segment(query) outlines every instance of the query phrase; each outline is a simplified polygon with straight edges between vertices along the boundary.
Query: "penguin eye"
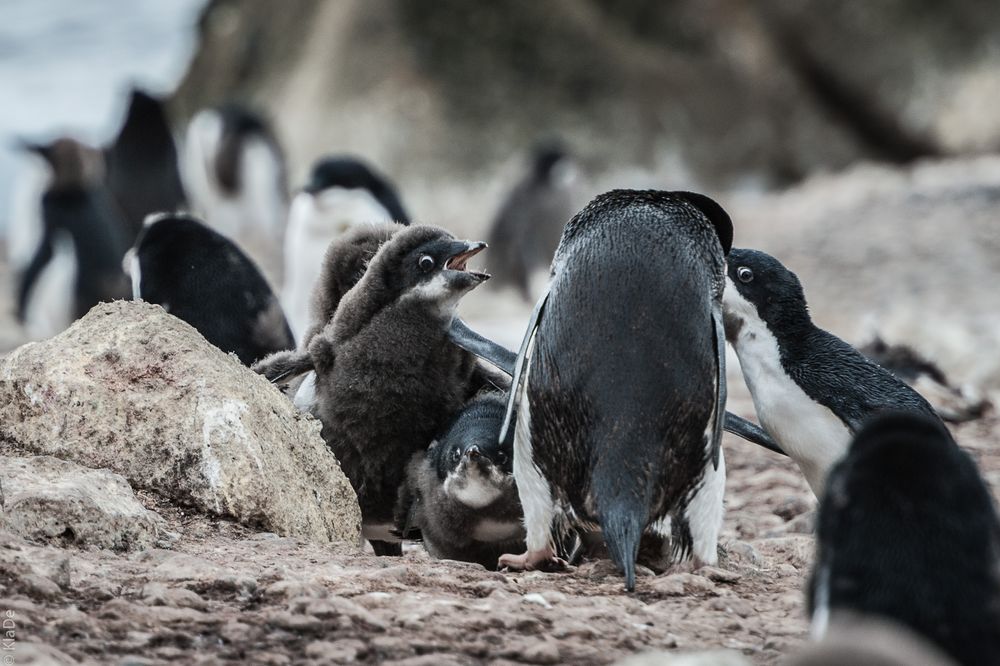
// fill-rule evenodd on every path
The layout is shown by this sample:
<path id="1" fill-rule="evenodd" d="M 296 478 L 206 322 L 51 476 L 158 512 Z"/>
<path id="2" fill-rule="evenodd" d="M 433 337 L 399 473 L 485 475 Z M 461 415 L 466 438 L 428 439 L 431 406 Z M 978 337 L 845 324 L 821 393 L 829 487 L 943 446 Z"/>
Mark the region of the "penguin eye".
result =
<path id="1" fill-rule="evenodd" d="M 750 268 L 746 267 L 740 267 L 737 271 L 737 276 L 739 280 L 743 283 L 748 283 L 752 281 L 754 277 L 753 272 Z"/>
<path id="2" fill-rule="evenodd" d="M 495 454 L 494 459 L 497 465 L 504 465 L 507 459 L 506 454 L 501 451 L 499 451 Z"/>
<path id="3" fill-rule="evenodd" d="M 427 272 L 434 268 L 435 262 L 433 258 L 429 255 L 422 255 L 418 261 L 418 266 L 422 271 Z"/>
<path id="4" fill-rule="evenodd" d="M 462 453 L 460 449 L 454 448 L 451 452 L 450 456 L 453 462 L 457 462 L 461 459 Z"/>

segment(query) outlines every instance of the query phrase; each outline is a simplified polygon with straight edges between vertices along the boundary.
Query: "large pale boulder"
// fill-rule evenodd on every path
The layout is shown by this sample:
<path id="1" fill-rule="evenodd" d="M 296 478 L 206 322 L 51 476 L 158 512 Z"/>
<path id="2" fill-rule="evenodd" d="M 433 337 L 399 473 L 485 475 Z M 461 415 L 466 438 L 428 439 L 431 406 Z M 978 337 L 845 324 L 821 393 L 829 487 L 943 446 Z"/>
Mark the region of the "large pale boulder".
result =
<path id="1" fill-rule="evenodd" d="M 20 458 L 0 456 L 0 529 L 7 529 L 31 541 L 125 551 L 152 547 L 165 527 L 165 521 L 157 514 L 146 509 L 137 499 L 127 481 L 121 476 L 104 469 L 96 470 L 48 456 Z"/>
<path id="2" fill-rule="evenodd" d="M 181 504 L 283 535 L 318 541 L 357 542 L 360 532 L 360 511 L 352 488 L 319 434 L 320 423 L 302 414 L 268 382 L 208 343 L 195 329 L 156 306 L 137 302 L 116 302 L 97 306 L 63 333 L 47 341 L 25 344 L 0 361 L 0 452 L 46 454 L 94 468 L 108 468 L 124 476 L 134 487 L 147 489 Z"/>

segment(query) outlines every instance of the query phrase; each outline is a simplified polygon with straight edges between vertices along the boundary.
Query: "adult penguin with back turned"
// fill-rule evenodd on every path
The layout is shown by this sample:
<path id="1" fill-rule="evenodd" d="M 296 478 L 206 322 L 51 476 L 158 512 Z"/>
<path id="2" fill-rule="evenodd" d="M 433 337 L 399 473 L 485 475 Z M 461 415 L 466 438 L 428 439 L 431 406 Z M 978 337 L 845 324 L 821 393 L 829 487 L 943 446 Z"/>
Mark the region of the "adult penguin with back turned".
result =
<path id="1" fill-rule="evenodd" d="M 1000 664 L 1000 523 L 992 495 L 971 457 L 962 450 L 939 420 L 924 413 L 888 412 L 866 421 L 843 458 L 831 471 L 817 522 L 817 555 L 808 593 L 813 637 L 820 640 L 857 616 L 876 616 L 897 622 L 925 637 L 961 665 Z"/>
<path id="2" fill-rule="evenodd" d="M 723 209 L 706 196 L 684 192 L 614 190 L 599 196 L 567 224 L 553 262 L 549 292 L 530 323 L 518 360 L 503 438 L 514 420 L 514 472 L 525 515 L 527 552 L 501 556 L 500 565 L 518 569 L 542 567 L 556 559 L 551 530 L 559 513 L 583 529 L 600 529 L 614 563 L 624 571 L 626 590 L 634 590 L 636 560 L 643 535 L 662 542 L 670 558 L 693 556 L 705 564 L 715 563 L 726 469 L 720 444 L 725 402 L 724 341 L 721 316 L 725 255 L 732 242 L 732 223 Z"/>
<path id="3" fill-rule="evenodd" d="M 272 353 L 293 348 L 294 342 L 278 300 L 258 267 L 233 241 L 210 228 L 195 217 L 184 214 L 159 214 L 149 217 L 126 262 L 132 281 L 134 298 L 161 305 L 168 312 L 192 325 L 211 343 L 223 351 L 236 354 L 240 361 L 248 366 Z"/>
<path id="4" fill-rule="evenodd" d="M 799 466 L 817 497 L 821 497 L 827 471 L 846 451 L 852 437 L 866 420 L 885 410 L 913 411 L 937 419 L 932 406 L 908 385 L 840 339 L 815 325 L 809 314 L 802 286 L 795 274 L 770 255 L 751 249 L 734 249 L 729 253 L 724 305 L 726 336 L 735 349 L 761 425 Z"/>

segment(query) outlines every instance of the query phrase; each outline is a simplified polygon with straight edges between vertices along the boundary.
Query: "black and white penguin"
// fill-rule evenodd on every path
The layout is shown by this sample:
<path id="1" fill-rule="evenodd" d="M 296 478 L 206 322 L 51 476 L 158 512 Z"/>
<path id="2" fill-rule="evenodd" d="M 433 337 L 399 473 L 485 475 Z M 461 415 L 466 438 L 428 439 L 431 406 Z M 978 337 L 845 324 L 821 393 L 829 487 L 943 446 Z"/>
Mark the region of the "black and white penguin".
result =
<path id="1" fill-rule="evenodd" d="M 183 214 L 159 214 L 149 218 L 126 262 L 132 281 L 134 298 L 161 305 L 168 312 L 192 325 L 211 343 L 225 352 L 235 354 L 247 366 L 274 352 L 293 349 L 294 342 L 278 300 L 257 266 L 230 240 L 191 216 Z"/>
<path id="2" fill-rule="evenodd" d="M 723 209 L 711 199 L 694 193 L 615 190 L 599 196 L 568 222 L 555 256 L 549 292 L 529 325 L 518 361 L 504 436 L 514 420 L 514 472 L 525 516 L 527 552 L 501 556 L 499 565 L 515 569 L 536 568 L 554 561 L 552 529 L 559 512 L 586 530 L 600 529 L 612 560 L 624 571 L 626 590 L 634 590 L 636 560 L 643 534 L 669 545 L 664 557 L 692 557 L 704 564 L 715 564 L 717 540 L 722 521 L 725 466 L 720 444 L 725 402 L 725 349 L 721 313 L 725 257 L 732 240 L 732 223 Z"/>
<path id="3" fill-rule="evenodd" d="M 876 413 L 887 410 L 908 410 L 934 416 L 934 411 L 924 398 L 889 372 L 868 359 L 844 341 L 817 327 L 811 320 L 801 284 L 796 276 L 776 259 L 758 250 L 734 249 L 729 253 L 724 306 L 727 339 L 734 346 L 761 425 L 799 466 L 816 496 L 821 497 L 825 478 L 831 466 L 846 452 L 851 436 L 858 431 L 862 423 Z"/>
<path id="4" fill-rule="evenodd" d="M 948 378 L 940 367 L 913 348 L 904 344 L 889 344 L 880 337 L 876 336 L 859 349 L 861 353 L 898 377 L 924 396 L 943 420 L 953 423 L 958 423 L 981 418 L 991 407 L 991 402 L 966 387 L 952 385 Z"/>
<path id="5" fill-rule="evenodd" d="M 931 641 L 962 665 L 1000 664 L 1000 523 L 994 502 L 972 459 L 960 449 L 940 420 L 920 413 L 892 412 L 870 419 L 857 434 L 846 455 L 831 471 L 820 507 L 817 531 L 817 555 L 810 583 L 808 600 L 814 638 L 821 639 L 841 614 L 881 616 L 900 623 Z"/>
<path id="6" fill-rule="evenodd" d="M 284 244 L 285 268 L 282 301 L 296 339 L 301 341 L 309 322 L 310 301 L 323 262 L 324 254 L 331 243 L 349 230 L 361 226 L 394 222 L 405 225 L 411 222 L 392 183 L 359 159 L 347 156 L 322 158 L 313 167 L 309 182 L 292 202 Z"/>
<path id="7" fill-rule="evenodd" d="M 378 554 L 400 554 L 400 546 L 391 533 L 398 491 L 405 478 L 406 466 L 413 454 L 426 449 L 484 383 L 477 379 L 477 358 L 449 342 L 448 331 L 461 297 L 489 277 L 467 269 L 467 262 L 484 248 L 486 244 L 460 241 L 441 228 L 416 225 L 399 231 L 377 251 L 360 281 L 343 296 L 331 320 L 311 338 L 305 349 L 271 355 L 254 368 L 274 383 L 315 371 L 315 405 L 313 410 L 323 424 L 323 435 L 358 494 L 363 520 L 363 533 Z"/>
<path id="8" fill-rule="evenodd" d="M 573 158 L 559 143 L 544 143 L 535 147 L 532 157 L 529 171 L 505 198 L 493 222 L 488 238 L 488 243 L 491 249 L 489 267 L 495 277 L 493 287 L 512 286 L 527 301 L 532 301 L 539 296 L 548 276 L 548 270 L 564 226 L 575 211 L 573 187 L 578 179 L 578 168 Z"/>
<path id="9" fill-rule="evenodd" d="M 489 569 L 495 568 L 499 556 L 505 552 L 524 549 L 523 515 L 513 474 L 512 449 L 499 441 L 499 433 L 503 423 L 507 399 L 505 393 L 491 392 L 472 400 L 429 449 L 415 454 L 408 465 L 406 483 L 401 490 L 395 523 L 404 539 L 413 530 L 418 531 L 426 549 L 433 557 L 479 563 Z"/>
<path id="10" fill-rule="evenodd" d="M 183 177 L 193 210 L 218 232 L 239 242 L 264 269 L 266 274 L 276 277 L 280 275 L 282 259 L 280 247 L 285 231 L 289 197 L 284 155 L 279 142 L 268 121 L 257 112 L 236 103 L 199 111 L 188 125 L 184 146 Z"/>
<path id="11" fill-rule="evenodd" d="M 124 121 L 115 140 L 104 150 L 107 167 L 106 179 L 108 188 L 121 210 L 127 229 L 126 245 L 131 245 L 141 231 L 145 218 L 152 213 L 179 211 L 187 204 L 180 176 L 176 144 L 162 101 L 139 89 L 133 89 Z"/>
<path id="12" fill-rule="evenodd" d="M 62 331 L 99 302 L 128 297 L 128 281 L 121 268 L 121 260 L 126 248 L 124 224 L 103 183 L 103 161 L 99 151 L 72 139 L 64 138 L 47 145 L 25 144 L 25 148 L 41 156 L 51 168 L 51 177 L 41 199 L 41 215 L 42 229 L 30 260 L 19 275 L 16 314 L 29 336 L 36 339 L 49 337 Z"/>

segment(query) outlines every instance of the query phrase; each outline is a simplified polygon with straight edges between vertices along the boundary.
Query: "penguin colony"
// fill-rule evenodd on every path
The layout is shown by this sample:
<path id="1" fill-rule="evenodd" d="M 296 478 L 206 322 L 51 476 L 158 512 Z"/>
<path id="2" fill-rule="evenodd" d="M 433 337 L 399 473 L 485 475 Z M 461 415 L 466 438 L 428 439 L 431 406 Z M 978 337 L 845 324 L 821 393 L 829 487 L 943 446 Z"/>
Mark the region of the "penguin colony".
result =
<path id="1" fill-rule="evenodd" d="M 537 149 L 529 172 L 504 203 L 490 233 L 490 266 L 526 300 L 540 294 L 516 354 L 477 333 L 455 315 L 462 297 L 491 277 L 468 266 L 488 244 L 456 238 L 444 229 L 412 222 L 390 179 L 354 156 L 328 156 L 317 161 L 303 190 L 289 197 L 281 146 L 263 117 L 235 105 L 200 112 L 190 124 L 181 160 L 160 100 L 135 90 L 119 136 L 103 150 L 67 138 L 23 147 L 45 162 L 48 176 L 33 219 L 15 220 L 18 318 L 35 338 L 53 335 L 101 301 L 130 296 L 157 303 L 276 384 L 322 423 L 322 434 L 358 494 L 365 538 L 377 555 L 401 555 L 403 542 L 421 542 L 431 556 L 512 569 L 556 569 L 603 551 L 623 573 L 625 590 L 635 590 L 637 561 L 662 570 L 686 560 L 713 565 L 723 513 L 726 462 L 719 442 L 724 429 L 793 459 L 819 500 L 816 561 L 806 601 L 818 641 L 865 616 L 891 622 L 958 664 L 1000 663 L 1000 520 L 974 461 L 960 448 L 929 402 L 902 379 L 811 321 L 802 283 L 776 259 L 758 250 L 733 248 L 734 226 L 721 205 L 691 192 L 615 190 L 599 196 L 573 216 L 565 197 L 573 164 L 564 148 L 550 145 Z M 726 342 L 736 353 L 761 426 L 726 413 Z M 236 242 L 256 235 L 284 245 L 284 270 L 269 272 L 261 249 Z M 284 274 L 280 299 L 268 280 Z"/>

